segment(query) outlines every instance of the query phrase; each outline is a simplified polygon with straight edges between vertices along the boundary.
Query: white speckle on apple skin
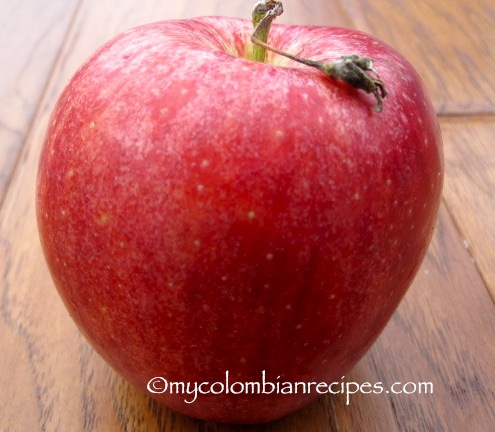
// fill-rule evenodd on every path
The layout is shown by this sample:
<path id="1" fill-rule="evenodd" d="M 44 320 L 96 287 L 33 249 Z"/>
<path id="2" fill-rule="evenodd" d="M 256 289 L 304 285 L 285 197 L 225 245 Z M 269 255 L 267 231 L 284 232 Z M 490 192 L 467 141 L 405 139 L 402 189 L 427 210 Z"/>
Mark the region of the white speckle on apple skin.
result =
<path id="1" fill-rule="evenodd" d="M 108 213 L 104 213 L 100 215 L 99 216 L 97 221 L 100 226 L 106 226 L 109 224 L 110 220 L 110 216 Z"/>

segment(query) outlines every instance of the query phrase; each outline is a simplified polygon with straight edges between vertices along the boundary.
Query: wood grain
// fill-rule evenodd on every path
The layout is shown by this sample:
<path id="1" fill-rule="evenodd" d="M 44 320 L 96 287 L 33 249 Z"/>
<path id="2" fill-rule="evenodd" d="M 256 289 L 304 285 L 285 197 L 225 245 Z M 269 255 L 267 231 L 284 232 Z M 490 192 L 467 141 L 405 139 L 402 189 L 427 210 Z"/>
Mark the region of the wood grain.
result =
<path id="1" fill-rule="evenodd" d="M 495 115 L 482 117 L 465 119 L 451 118 L 442 120 L 443 135 L 445 142 L 445 151 L 446 177 L 444 191 L 444 199 L 461 233 L 463 245 L 470 253 L 495 301 L 495 228 L 494 224 L 495 208 Z"/>
<path id="2" fill-rule="evenodd" d="M 375 35 L 394 47 L 412 62 L 424 80 L 439 114 L 472 113 L 493 112 L 495 107 L 495 86 L 493 78 L 495 67 L 495 4 L 492 0 L 474 0 L 470 1 L 434 0 L 397 1 L 391 0 L 350 0 L 343 2 L 352 18 L 355 27 Z"/>
<path id="3" fill-rule="evenodd" d="M 46 0 L 42 2 L 3 0 L 0 10 L 0 64 L 1 68 L 0 93 L 0 203 L 3 197 L 21 148 L 25 140 L 27 132 L 32 121 L 40 98 L 49 78 L 78 2 L 77 0 L 67 0 L 61 9 L 59 0 Z"/>
<path id="4" fill-rule="evenodd" d="M 0 431 L 141 431 L 226 432 L 249 431 L 283 432 L 292 431 L 490 431 L 495 423 L 495 306 L 492 298 L 495 285 L 494 227 L 495 201 L 493 87 L 493 5 L 488 0 L 424 1 L 346 0 L 284 1 L 285 13 L 279 21 L 289 23 L 342 25 L 372 32 L 398 48 L 417 66 L 431 90 L 437 111 L 457 115 L 442 118 L 446 171 L 444 201 L 432 245 L 416 280 L 378 341 L 345 380 L 361 383 L 432 382 L 434 394 L 392 395 L 353 395 L 348 406 L 343 395 L 322 398 L 300 411 L 273 423 L 256 427 L 221 425 L 190 419 L 156 404 L 117 375 L 89 346 L 70 319 L 52 284 L 39 246 L 34 211 L 34 190 L 38 157 L 50 112 L 64 85 L 85 58 L 107 39 L 129 27 L 151 21 L 200 15 L 249 16 L 252 2 L 240 1 L 169 2 L 120 0 L 99 1 L 9 0 L 0 13 L 1 71 L 9 69 L 0 82 L 0 149 L 0 393 Z M 16 29 L 8 23 L 17 18 Z"/>

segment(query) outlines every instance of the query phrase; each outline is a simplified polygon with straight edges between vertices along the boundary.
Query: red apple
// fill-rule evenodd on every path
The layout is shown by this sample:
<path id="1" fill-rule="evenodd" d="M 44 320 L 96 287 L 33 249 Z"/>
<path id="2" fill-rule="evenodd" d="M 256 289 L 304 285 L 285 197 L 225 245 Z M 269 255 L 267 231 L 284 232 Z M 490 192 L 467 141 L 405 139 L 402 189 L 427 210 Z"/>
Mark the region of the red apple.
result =
<path id="1" fill-rule="evenodd" d="M 371 57 L 388 91 L 381 114 L 374 112 L 374 95 L 270 52 L 265 63 L 252 61 L 252 23 L 238 19 L 210 17 L 155 23 L 130 30 L 104 45 L 73 77 L 56 105 L 41 157 L 37 190 L 37 215 L 42 246 L 56 286 L 75 322 L 96 350 L 122 375 L 146 392 L 161 390 L 149 381 L 158 376 L 168 380 L 168 390 L 153 395 L 169 407 L 192 416 L 216 421 L 254 423 L 272 420 L 293 411 L 319 396 L 316 390 L 248 392 L 244 382 L 272 383 L 325 382 L 340 380 L 371 346 L 397 307 L 425 255 L 433 231 L 441 192 L 443 165 L 438 122 L 421 80 L 408 62 L 387 45 L 360 32 L 338 28 L 272 25 L 269 44 L 315 60 L 335 60 L 351 52 Z M 169 383 L 205 383 L 195 400 Z M 227 370 L 229 382 L 237 385 L 225 388 Z"/>

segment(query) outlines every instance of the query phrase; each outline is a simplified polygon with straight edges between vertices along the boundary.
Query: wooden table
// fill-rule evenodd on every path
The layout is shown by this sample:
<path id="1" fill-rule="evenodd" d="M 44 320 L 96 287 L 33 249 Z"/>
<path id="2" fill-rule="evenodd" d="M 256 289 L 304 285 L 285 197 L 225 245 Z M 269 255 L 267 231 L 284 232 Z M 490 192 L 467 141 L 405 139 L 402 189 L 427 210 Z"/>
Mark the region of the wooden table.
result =
<path id="1" fill-rule="evenodd" d="M 355 394 L 347 406 L 344 396 L 326 396 L 297 413 L 270 424 L 251 428 L 203 423 L 162 408 L 121 379 L 94 353 L 73 324 L 55 291 L 40 250 L 34 212 L 34 185 L 40 148 L 50 112 L 64 84 L 85 58 L 107 39 L 129 27 L 156 20 L 216 14 L 249 17 L 252 1 L 118 0 L 2 0 L 0 20 L 0 431 L 10 431 L 313 431 L 495 431 L 495 103 L 495 5 L 492 0 L 284 0 L 285 14 L 276 22 L 354 27 L 373 34 L 395 47 L 413 62 L 423 77 L 440 118 L 444 141 L 446 179 L 437 229 L 428 255 L 407 295 L 374 347 L 345 378 L 359 383 L 432 382 L 433 394 Z"/>

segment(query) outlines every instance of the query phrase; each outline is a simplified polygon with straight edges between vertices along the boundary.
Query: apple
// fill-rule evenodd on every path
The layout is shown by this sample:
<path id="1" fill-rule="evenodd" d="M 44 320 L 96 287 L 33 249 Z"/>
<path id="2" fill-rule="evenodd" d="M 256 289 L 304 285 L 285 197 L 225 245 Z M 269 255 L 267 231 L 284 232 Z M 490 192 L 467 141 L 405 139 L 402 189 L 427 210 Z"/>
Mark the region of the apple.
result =
<path id="1" fill-rule="evenodd" d="M 37 217 L 42 247 L 55 284 L 72 318 L 98 353 L 131 383 L 172 409 L 199 418 L 224 422 L 257 423 L 272 420 L 294 411 L 318 397 L 329 383 L 340 380 L 372 345 L 399 304 L 422 261 L 433 232 L 441 194 L 443 162 L 438 121 L 419 76 L 408 61 L 384 43 L 360 32 L 343 28 L 272 25 L 267 39 L 271 46 L 316 61 L 336 61 L 354 52 L 375 62 L 360 69 L 368 78 L 379 72 L 375 88 L 354 87 L 347 82 L 267 50 L 262 61 L 253 61 L 252 22 L 224 17 L 203 17 L 193 19 L 164 21 L 131 29 L 102 46 L 71 79 L 55 107 L 40 159 L 37 188 Z M 314 383 L 309 392 L 288 383 Z M 373 110 L 382 96 L 381 113 Z"/>

